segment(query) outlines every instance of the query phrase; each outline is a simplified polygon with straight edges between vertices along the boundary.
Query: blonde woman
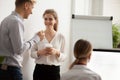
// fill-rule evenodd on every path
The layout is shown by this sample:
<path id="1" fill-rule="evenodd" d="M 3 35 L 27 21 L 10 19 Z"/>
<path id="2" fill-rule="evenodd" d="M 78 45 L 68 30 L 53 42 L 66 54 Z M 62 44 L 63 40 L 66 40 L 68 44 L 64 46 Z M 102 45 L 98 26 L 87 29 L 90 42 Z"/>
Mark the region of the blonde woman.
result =
<path id="1" fill-rule="evenodd" d="M 90 42 L 86 40 L 81 39 L 77 41 L 74 46 L 74 54 L 75 60 L 70 67 L 70 70 L 67 72 L 63 74 L 62 73 L 62 77 L 61 80 L 101 80 L 101 77 L 99 75 L 88 68 L 87 69 L 87 64 L 89 61 L 91 57 L 92 51 L 92 46 Z"/>
<path id="2" fill-rule="evenodd" d="M 42 31 L 40 31 L 40 42 L 36 43 L 32 49 L 32 51 L 31 55 L 35 60 L 36 65 L 34 71 L 33 76 L 33 80 L 60 80 L 60 69 L 61 61 L 62 63 L 65 59 L 64 46 L 65 48 L 65 40 L 64 36 L 60 33 L 57 32 L 58 28 L 58 20 L 57 13 L 52 9 L 47 9 L 44 13 L 43 15 L 44 23 L 46 27 L 46 29 Z"/>

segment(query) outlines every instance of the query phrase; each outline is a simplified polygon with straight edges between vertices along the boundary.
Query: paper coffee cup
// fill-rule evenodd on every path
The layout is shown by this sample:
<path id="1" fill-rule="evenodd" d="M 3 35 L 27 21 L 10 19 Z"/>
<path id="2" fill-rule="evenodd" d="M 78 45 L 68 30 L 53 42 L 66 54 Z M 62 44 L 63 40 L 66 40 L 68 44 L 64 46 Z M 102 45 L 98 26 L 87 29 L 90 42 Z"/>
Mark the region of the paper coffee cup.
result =
<path id="1" fill-rule="evenodd" d="M 45 48 L 49 48 L 53 47 L 52 44 L 45 44 Z"/>

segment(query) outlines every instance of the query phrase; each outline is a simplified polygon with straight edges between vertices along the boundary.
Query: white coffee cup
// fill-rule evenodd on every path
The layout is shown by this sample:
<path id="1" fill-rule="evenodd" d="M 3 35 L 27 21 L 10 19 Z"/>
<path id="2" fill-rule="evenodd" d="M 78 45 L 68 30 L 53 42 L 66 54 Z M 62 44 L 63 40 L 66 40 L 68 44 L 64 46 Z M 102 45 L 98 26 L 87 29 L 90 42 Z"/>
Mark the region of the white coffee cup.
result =
<path id="1" fill-rule="evenodd" d="M 52 44 L 45 44 L 45 48 L 49 48 L 53 47 Z"/>

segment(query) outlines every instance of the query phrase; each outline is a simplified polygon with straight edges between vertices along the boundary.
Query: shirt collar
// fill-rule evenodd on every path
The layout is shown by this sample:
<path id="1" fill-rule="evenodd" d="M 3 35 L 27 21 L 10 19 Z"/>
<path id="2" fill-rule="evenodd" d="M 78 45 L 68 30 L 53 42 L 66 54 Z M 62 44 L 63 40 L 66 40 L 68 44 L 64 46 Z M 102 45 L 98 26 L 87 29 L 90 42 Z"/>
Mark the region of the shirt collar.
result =
<path id="1" fill-rule="evenodd" d="M 73 69 L 79 69 L 87 67 L 86 65 L 75 65 L 74 64 Z"/>
<path id="2" fill-rule="evenodd" d="M 21 21 L 24 21 L 24 17 L 23 19 L 15 10 L 14 12 L 13 10 L 12 15 L 15 15 L 20 18 Z"/>

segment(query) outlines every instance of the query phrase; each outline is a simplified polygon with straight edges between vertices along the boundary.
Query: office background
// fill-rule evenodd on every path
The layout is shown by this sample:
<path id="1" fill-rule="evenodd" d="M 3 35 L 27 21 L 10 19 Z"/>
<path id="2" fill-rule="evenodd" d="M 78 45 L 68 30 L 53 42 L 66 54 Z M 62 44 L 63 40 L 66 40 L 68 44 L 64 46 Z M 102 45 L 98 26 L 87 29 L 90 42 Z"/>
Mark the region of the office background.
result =
<path id="1" fill-rule="evenodd" d="M 69 66 L 73 60 L 73 58 L 71 55 L 72 53 L 70 49 L 70 40 L 71 34 L 70 36 L 71 26 L 71 17 L 73 13 L 81 15 L 94 15 L 113 16 L 113 23 L 119 24 L 120 20 L 120 9 L 119 11 L 120 4 L 120 0 L 37 0 L 37 2 L 34 9 L 33 8 L 33 13 L 29 18 L 28 20 L 25 20 L 25 40 L 29 40 L 36 32 L 42 29 L 44 29 L 44 25 L 42 17 L 42 15 L 45 9 L 50 8 L 52 8 L 56 10 L 58 14 L 59 18 L 59 32 L 63 33 L 65 35 L 66 41 L 66 48 L 65 52 L 68 56 L 66 57 L 68 57 L 61 67 L 61 74 L 67 71 Z M 102 76 L 103 80 L 120 80 L 118 73 L 120 73 L 120 68 L 119 70 L 120 65 L 119 60 L 120 62 L 120 54 L 115 52 L 99 52 L 93 51 L 93 56 L 88 66 L 89 67 Z M 23 70 L 24 80 L 32 80 L 32 75 L 34 67 L 34 60 L 27 54 L 30 54 L 30 52 L 27 52 L 29 53 L 24 55 Z M 14 1 L 16 0 L 0 0 L 0 22 L 8 15 L 14 10 Z M 76 6 L 81 5 L 78 7 Z"/>

